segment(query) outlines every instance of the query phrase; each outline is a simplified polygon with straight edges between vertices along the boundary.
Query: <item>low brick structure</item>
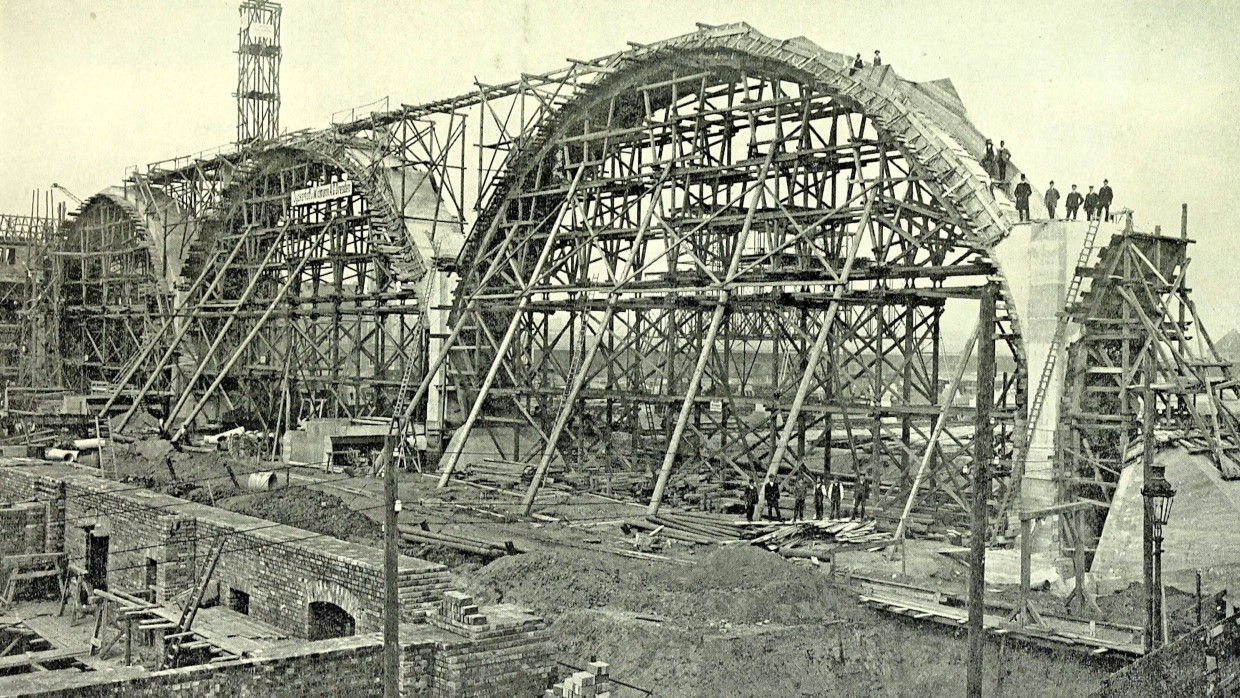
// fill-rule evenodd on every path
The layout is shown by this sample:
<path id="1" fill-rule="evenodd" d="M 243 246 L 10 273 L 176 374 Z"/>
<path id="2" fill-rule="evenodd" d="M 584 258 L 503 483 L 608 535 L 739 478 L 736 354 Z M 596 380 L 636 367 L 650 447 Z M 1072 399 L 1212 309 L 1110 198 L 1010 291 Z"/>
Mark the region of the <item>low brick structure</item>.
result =
<path id="1" fill-rule="evenodd" d="M 214 574 L 220 602 L 301 639 L 316 637 L 315 607 L 331 608 L 333 634 L 351 637 L 309 642 L 246 659 L 128 677 L 130 669 L 105 677 L 88 673 L 74 679 L 74 687 L 34 685 L 26 695 L 66 696 L 262 696 L 266 698 L 308 695 L 363 697 L 381 695 L 382 651 L 383 565 L 382 551 L 99 478 L 74 466 L 0 458 L 0 504 L 0 539 L 16 539 L 49 552 L 67 551 L 70 565 L 93 572 L 110 586 L 133 590 L 152 587 L 159 602 L 192 588 L 208 560 L 213 543 L 222 536 L 224 547 Z M 480 608 L 469 595 L 453 590 L 446 567 L 402 555 L 398 572 L 402 620 L 402 695 L 414 698 L 503 698 L 541 695 L 551 674 L 551 657 L 545 621 L 508 605 Z"/>

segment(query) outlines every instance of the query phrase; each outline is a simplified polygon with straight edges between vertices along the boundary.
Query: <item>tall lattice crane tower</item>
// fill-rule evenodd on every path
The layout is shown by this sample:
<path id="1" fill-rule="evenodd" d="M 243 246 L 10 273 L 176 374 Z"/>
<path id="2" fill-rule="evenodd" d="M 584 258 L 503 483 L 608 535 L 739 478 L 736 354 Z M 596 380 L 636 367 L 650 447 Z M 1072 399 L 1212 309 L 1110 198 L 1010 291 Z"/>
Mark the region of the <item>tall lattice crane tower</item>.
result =
<path id="1" fill-rule="evenodd" d="M 237 144 L 244 145 L 255 141 L 275 138 L 279 133 L 280 90 L 279 79 L 282 51 L 280 41 L 281 6 L 277 3 L 260 0 L 246 0 L 240 4 L 240 21 L 238 59 L 238 86 L 234 95 L 237 100 Z"/>

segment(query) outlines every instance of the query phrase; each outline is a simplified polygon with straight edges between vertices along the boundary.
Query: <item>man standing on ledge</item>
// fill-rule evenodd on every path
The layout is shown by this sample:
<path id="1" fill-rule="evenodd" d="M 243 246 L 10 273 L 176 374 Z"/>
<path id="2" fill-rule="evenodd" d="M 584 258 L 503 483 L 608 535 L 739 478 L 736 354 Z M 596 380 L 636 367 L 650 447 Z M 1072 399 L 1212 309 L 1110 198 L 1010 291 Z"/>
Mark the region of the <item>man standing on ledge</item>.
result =
<path id="1" fill-rule="evenodd" d="M 860 53 L 859 52 L 856 56 L 854 61 L 849 72 L 849 76 L 855 75 L 858 71 L 864 67 L 864 63 Z"/>
<path id="2" fill-rule="evenodd" d="M 1029 200 L 1032 193 L 1031 187 L 1028 183 L 1024 174 L 1021 174 L 1021 180 L 1017 185 L 1015 189 L 1016 206 L 1020 222 L 1030 220 L 1029 209 Z"/>
<path id="3" fill-rule="evenodd" d="M 1054 185 L 1054 181 L 1050 181 L 1048 189 L 1044 196 L 1044 200 L 1047 210 L 1049 220 L 1056 220 L 1056 210 L 1060 195 Z"/>
<path id="4" fill-rule="evenodd" d="M 1098 208 L 1098 195 L 1093 190 L 1093 186 L 1090 186 L 1083 203 L 1084 209 L 1088 220 L 1091 221 L 1095 218 Z"/>
<path id="5" fill-rule="evenodd" d="M 1006 187 L 1007 175 L 1007 168 L 1011 158 L 1011 152 L 1005 147 L 1005 142 L 1001 140 L 999 145 L 999 149 L 997 154 L 998 182 Z"/>
<path id="6" fill-rule="evenodd" d="M 1076 220 L 1078 210 L 1081 205 L 1083 200 L 1081 196 L 1077 191 L 1076 185 L 1071 185 L 1071 190 L 1065 200 L 1066 211 L 1065 220 Z"/>
<path id="7" fill-rule="evenodd" d="M 1104 179 L 1103 185 L 1099 191 L 1098 196 L 1098 208 L 1099 214 L 1103 217 L 1100 219 L 1108 222 L 1111 221 L 1110 206 L 1113 200 L 1113 192 L 1108 183 L 1108 180 Z"/>

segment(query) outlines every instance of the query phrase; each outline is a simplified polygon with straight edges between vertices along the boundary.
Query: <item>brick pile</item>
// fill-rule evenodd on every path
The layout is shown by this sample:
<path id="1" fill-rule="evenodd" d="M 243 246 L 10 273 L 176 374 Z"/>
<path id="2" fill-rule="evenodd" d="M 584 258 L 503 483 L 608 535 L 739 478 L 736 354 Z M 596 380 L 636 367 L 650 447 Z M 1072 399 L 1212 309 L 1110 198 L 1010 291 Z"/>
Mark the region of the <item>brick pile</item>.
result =
<path id="1" fill-rule="evenodd" d="M 609 675 L 609 665 L 602 662 L 591 662 L 588 666 L 588 670 L 574 673 L 568 677 L 562 682 L 545 691 L 544 698 L 611 698 L 611 691 L 616 687 Z"/>
<path id="2" fill-rule="evenodd" d="M 428 617 L 431 626 L 449 633 L 436 641 L 436 657 L 434 665 L 434 695 L 450 698 L 461 696 L 487 696 L 497 698 L 510 696 L 539 695 L 549 674 L 552 661 L 548 629 L 544 619 L 526 613 L 508 604 L 480 608 L 469 594 L 454 591 L 445 593 L 438 612 Z"/>
<path id="3" fill-rule="evenodd" d="M 439 607 L 439 618 L 451 620 L 453 625 L 478 626 L 487 624 L 487 617 L 479 612 L 479 606 L 474 603 L 473 597 L 462 592 L 450 591 L 445 593 Z"/>

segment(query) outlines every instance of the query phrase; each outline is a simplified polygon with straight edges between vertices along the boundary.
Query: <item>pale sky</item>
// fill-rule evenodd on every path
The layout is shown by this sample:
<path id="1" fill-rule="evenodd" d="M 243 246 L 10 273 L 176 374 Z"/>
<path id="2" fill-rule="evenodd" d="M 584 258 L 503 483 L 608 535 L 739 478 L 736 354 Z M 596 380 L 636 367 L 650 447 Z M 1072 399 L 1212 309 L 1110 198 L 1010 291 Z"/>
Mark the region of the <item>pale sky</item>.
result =
<path id="1" fill-rule="evenodd" d="M 876 47 L 901 76 L 918 81 L 951 77 L 975 125 L 990 138 L 1007 140 L 1015 161 L 1041 189 L 1053 178 L 1061 192 L 1110 179 L 1118 206 L 1133 207 L 1139 228 L 1178 231 L 1180 202 L 1189 203 L 1193 294 L 1215 338 L 1240 325 L 1240 236 L 1228 211 L 1236 197 L 1240 144 L 1240 3 L 1222 0 L 1107 2 L 1042 0 L 1035 2 L 860 0 L 775 1 L 585 0 L 576 2 L 444 0 L 289 0 L 284 2 L 281 127 L 289 130 L 326 126 L 334 112 L 390 96 L 393 104 L 427 102 L 469 91 L 474 78 L 492 83 L 562 67 L 567 57 L 584 59 L 692 31 L 695 23 L 745 21 L 772 38 L 806 37 L 829 50 L 871 56 Z M 31 190 L 59 182 L 82 198 L 121 181 L 126 167 L 229 143 L 235 132 L 237 2 L 144 0 L 0 0 L 0 212 L 28 213 Z"/>

